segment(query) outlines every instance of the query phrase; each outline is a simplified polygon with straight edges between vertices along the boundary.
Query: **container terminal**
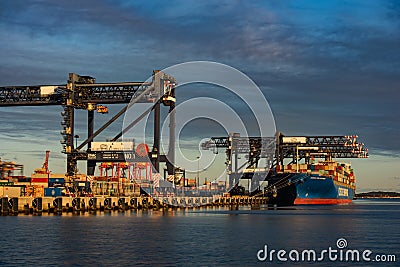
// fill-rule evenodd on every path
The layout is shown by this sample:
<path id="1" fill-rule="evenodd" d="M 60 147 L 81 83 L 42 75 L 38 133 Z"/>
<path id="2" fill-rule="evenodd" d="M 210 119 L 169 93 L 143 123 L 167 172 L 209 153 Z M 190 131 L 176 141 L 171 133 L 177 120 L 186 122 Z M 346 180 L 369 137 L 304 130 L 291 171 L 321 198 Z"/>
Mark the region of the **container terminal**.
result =
<path id="1" fill-rule="evenodd" d="M 282 206 L 302 204 L 335 204 L 352 202 L 355 191 L 355 176 L 350 164 L 335 161 L 339 158 L 368 158 L 368 152 L 363 143 L 359 143 L 356 135 L 332 136 L 286 136 L 278 131 L 274 137 L 242 137 L 236 132 L 224 137 L 212 137 L 200 145 L 203 150 L 211 150 L 217 154 L 219 149 L 225 150 L 227 177 L 226 181 L 212 181 L 200 186 L 199 181 L 186 178 L 185 169 L 174 165 L 175 160 L 175 87 L 177 83 L 175 78 L 161 71 L 153 71 L 152 80 L 144 82 L 97 83 L 93 77 L 70 73 L 66 84 L 59 85 L 17 86 L 0 87 L 0 108 L 11 108 L 15 106 L 36 106 L 57 105 L 62 107 L 61 118 L 62 151 L 66 156 L 66 173 L 54 174 L 49 169 L 50 151 L 46 151 L 43 166 L 35 170 L 30 177 L 24 176 L 23 165 L 15 162 L 0 161 L 0 214 L 37 213 L 48 211 L 59 213 L 66 211 L 124 210 L 141 208 L 194 207 L 205 205 L 256 205 L 265 204 Z M 125 113 L 132 106 L 141 103 L 152 103 L 150 107 L 109 141 L 94 140 L 97 136 Z M 124 134 L 151 112 L 153 116 L 153 144 L 138 143 L 120 139 Z M 163 106 L 168 108 L 169 120 L 169 143 L 167 154 L 161 154 L 160 143 L 161 110 Z M 75 114 L 76 110 L 87 110 L 87 138 L 78 145 L 75 133 Z M 94 126 L 95 113 L 108 114 L 108 104 L 125 104 L 123 108 L 107 122 L 95 131 Z M 77 161 L 86 161 L 86 174 L 78 173 Z M 246 159 L 245 164 L 239 164 L 238 160 L 241 156 Z M 164 173 L 160 173 L 160 164 L 165 164 Z M 96 167 L 100 175 L 95 176 Z"/>

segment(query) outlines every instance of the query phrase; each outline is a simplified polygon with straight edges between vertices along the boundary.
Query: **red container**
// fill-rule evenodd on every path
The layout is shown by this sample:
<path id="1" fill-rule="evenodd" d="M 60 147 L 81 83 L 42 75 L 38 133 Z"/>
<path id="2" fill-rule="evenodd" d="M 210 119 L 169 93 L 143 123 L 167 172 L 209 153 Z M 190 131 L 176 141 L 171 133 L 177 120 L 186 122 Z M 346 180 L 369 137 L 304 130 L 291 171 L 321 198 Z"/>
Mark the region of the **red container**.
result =
<path id="1" fill-rule="evenodd" d="M 31 183 L 48 183 L 48 178 L 31 178 Z"/>

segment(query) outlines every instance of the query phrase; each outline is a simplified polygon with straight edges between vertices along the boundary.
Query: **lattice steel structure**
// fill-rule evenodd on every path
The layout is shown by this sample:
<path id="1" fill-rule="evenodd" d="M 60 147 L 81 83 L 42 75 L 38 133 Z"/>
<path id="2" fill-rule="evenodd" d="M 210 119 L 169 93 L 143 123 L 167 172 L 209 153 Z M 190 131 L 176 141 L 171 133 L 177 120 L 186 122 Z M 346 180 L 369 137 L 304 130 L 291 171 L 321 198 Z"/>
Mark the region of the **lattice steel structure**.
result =
<path id="1" fill-rule="evenodd" d="M 286 158 L 290 158 L 294 164 L 299 160 L 304 159 L 308 162 L 311 157 L 318 158 L 324 158 L 328 159 L 335 158 L 368 158 L 368 150 L 363 143 L 359 143 L 357 139 L 358 135 L 334 136 L 305 136 L 305 143 L 291 142 L 284 142 L 283 137 L 294 138 L 295 139 L 297 137 L 288 137 L 280 133 L 277 136 L 277 151 L 276 158 L 277 162 L 283 165 L 283 160 Z"/>
<path id="2" fill-rule="evenodd" d="M 227 137 L 211 137 L 210 140 L 205 142 L 201 144 L 203 150 L 212 150 L 216 151 L 220 148 L 225 148 L 227 169 L 229 174 L 232 173 L 232 158 L 235 162 L 235 168 L 234 172 L 237 172 L 240 168 L 238 165 L 238 155 L 244 154 L 247 160 L 245 164 L 247 168 L 254 168 L 258 167 L 258 163 L 261 158 L 265 158 L 267 162 L 272 161 L 274 156 L 271 152 L 275 151 L 275 137 L 241 137 L 237 134 L 231 134 Z"/>
<path id="3" fill-rule="evenodd" d="M 272 166 L 278 164 L 283 165 L 283 159 L 291 159 L 293 163 L 302 159 L 309 161 L 310 157 L 321 158 L 364 158 L 368 157 L 368 149 L 365 148 L 363 143 L 359 143 L 356 135 L 340 136 L 316 136 L 294 137 L 286 136 L 281 133 L 277 133 L 276 137 L 241 137 L 236 134 L 232 134 L 227 137 L 212 137 L 201 145 L 203 150 L 217 150 L 224 147 L 227 157 L 226 163 L 228 172 L 232 171 L 232 155 L 247 154 L 247 168 L 256 167 L 260 158 L 267 158 L 267 160 L 271 160 L 269 151 L 275 150 L 275 154 Z M 294 141 L 285 142 L 284 136 L 288 140 L 292 139 Z"/>
<path id="4" fill-rule="evenodd" d="M 77 172 L 77 160 L 87 160 L 87 153 L 90 149 L 90 142 L 99 134 L 113 122 L 119 118 L 130 106 L 136 103 L 154 103 L 153 107 L 145 111 L 140 118 L 152 111 L 154 112 L 154 139 L 153 148 L 150 156 L 156 169 L 158 170 L 160 161 L 167 162 L 167 157 L 160 155 L 160 103 L 170 107 L 170 142 L 168 154 L 170 159 L 174 159 L 174 134 L 175 120 L 173 111 L 175 106 L 175 86 L 176 82 L 174 78 L 160 71 L 154 71 L 152 81 L 148 82 L 95 83 L 95 78 L 88 76 L 83 76 L 70 72 L 67 84 L 59 85 L 24 86 L 12 86 L 0 87 L 0 107 L 15 106 L 29 106 L 60 105 L 64 108 L 61 114 L 63 119 L 61 123 L 63 127 L 61 144 L 63 145 L 63 151 L 67 156 L 67 175 L 72 176 Z M 94 112 L 98 104 L 128 104 L 125 107 L 104 125 L 94 132 Z M 74 148 L 74 113 L 76 109 L 88 110 L 88 138 L 78 146 Z M 87 173 L 93 175 L 96 162 L 95 160 L 88 160 Z M 124 131 L 129 129 L 125 129 L 113 139 L 121 137 Z M 167 164 L 169 170 L 173 170 L 172 164 Z M 87 145 L 87 151 L 84 151 L 80 149 Z M 133 127 L 137 122 L 131 123 L 128 127 Z"/>

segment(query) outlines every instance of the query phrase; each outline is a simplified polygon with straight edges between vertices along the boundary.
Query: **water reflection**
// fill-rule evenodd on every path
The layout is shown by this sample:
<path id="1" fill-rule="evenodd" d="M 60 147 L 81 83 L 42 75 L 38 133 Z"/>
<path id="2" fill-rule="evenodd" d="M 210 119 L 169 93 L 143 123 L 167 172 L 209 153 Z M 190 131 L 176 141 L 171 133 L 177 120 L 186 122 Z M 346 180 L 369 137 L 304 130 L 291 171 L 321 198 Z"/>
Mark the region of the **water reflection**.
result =
<path id="1" fill-rule="evenodd" d="M 244 266 L 257 265 L 255 253 L 266 244 L 275 249 L 320 249 L 333 245 L 338 238 L 343 237 L 347 239 L 351 247 L 372 249 L 378 252 L 397 253 L 400 249 L 400 201 L 371 201 L 357 200 L 352 205 L 334 206 L 301 206 L 271 209 L 263 205 L 257 210 L 240 206 L 236 209 L 220 207 L 207 207 L 196 209 L 145 210 L 98 212 L 94 215 L 87 212 L 76 215 L 64 213 L 60 216 L 45 213 L 41 216 L 29 216 L 1 217 L 3 229 L 2 234 L 2 249 L 0 253 L 0 265 L 21 265 L 40 266 L 75 265 L 79 266 L 94 265 L 116 265 L 120 266 L 147 265 L 165 265 L 176 266 L 199 265 L 208 266 L 221 265 L 225 266 L 232 265 Z"/>

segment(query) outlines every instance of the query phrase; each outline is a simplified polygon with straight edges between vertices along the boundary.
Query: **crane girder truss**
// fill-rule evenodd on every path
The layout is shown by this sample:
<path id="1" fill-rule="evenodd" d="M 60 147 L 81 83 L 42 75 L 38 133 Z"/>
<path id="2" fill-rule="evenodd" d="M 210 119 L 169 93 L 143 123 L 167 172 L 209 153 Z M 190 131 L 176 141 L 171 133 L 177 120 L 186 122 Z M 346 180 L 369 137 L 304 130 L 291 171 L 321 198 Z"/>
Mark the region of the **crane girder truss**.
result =
<path id="1" fill-rule="evenodd" d="M 251 153 L 258 156 L 262 157 L 266 157 L 271 148 L 275 145 L 275 137 L 211 137 L 209 141 L 202 143 L 202 149 L 205 150 L 215 149 L 222 148 L 226 148 L 232 151 L 232 153 L 243 154 L 247 154 Z"/>
<path id="2" fill-rule="evenodd" d="M 0 106 L 28 106 L 51 105 L 60 105 L 62 102 L 62 94 L 58 89 L 56 93 L 49 95 L 41 95 L 41 86 L 8 86 L 6 87 L 0 87 Z M 62 90 L 63 86 L 59 86 L 60 90 Z"/>
<path id="3" fill-rule="evenodd" d="M 235 137 L 231 135 L 227 137 L 211 137 L 209 140 L 202 143 L 202 150 L 212 150 L 216 151 L 220 148 L 225 148 L 227 157 L 226 163 L 230 169 L 232 154 L 247 154 L 248 163 L 248 167 L 255 166 L 260 158 L 269 158 L 271 151 L 275 151 L 273 165 L 279 163 L 283 164 L 283 159 L 293 159 L 294 162 L 303 158 L 308 158 L 312 157 L 319 158 L 368 158 L 368 152 L 363 143 L 358 143 L 356 135 L 348 136 L 311 136 L 303 137 L 306 142 L 283 142 L 284 135 L 279 134 L 275 137 Z M 295 141 L 299 137 L 293 137 Z"/>
<path id="4" fill-rule="evenodd" d="M 306 143 L 283 143 L 281 137 L 277 150 L 281 160 L 284 158 L 296 158 L 296 153 L 298 153 L 299 159 L 308 157 L 323 158 L 329 157 L 334 158 L 368 158 L 368 150 L 363 143 L 359 143 L 355 134 L 350 136 L 306 136 Z"/>
<path id="5" fill-rule="evenodd" d="M 77 92 L 78 96 L 75 102 L 76 108 L 82 107 L 80 108 L 86 109 L 88 104 L 92 103 L 101 104 L 116 104 L 129 103 L 133 97 L 137 96 L 144 92 L 152 84 L 148 83 L 143 83 L 137 82 L 135 83 L 125 83 L 103 84 L 75 84 L 75 95 Z M 148 103 L 154 102 L 157 96 L 159 98 L 158 92 L 153 91 L 148 93 L 137 102 Z"/>
<path id="6" fill-rule="evenodd" d="M 74 100 L 73 104 L 75 109 L 87 109 L 87 104 L 118 104 L 129 103 L 134 95 L 139 95 L 146 90 L 152 83 L 135 82 L 130 83 L 84 84 L 75 83 L 74 96 Z M 68 94 L 67 85 L 56 85 L 55 91 L 50 94 L 43 94 L 41 91 L 44 86 L 14 86 L 0 87 L 0 106 L 29 106 L 52 105 L 67 105 Z M 158 96 L 153 90 L 141 98 L 138 102 L 141 103 L 152 103 Z"/>
<path id="7" fill-rule="evenodd" d="M 233 135 L 228 137 L 212 137 L 207 141 L 202 144 L 202 150 L 214 150 L 215 152 L 220 148 L 224 148 L 227 150 L 225 152 L 227 157 L 226 162 L 228 166 L 228 170 L 231 171 L 232 159 L 233 155 L 245 154 L 247 161 L 247 168 L 253 167 L 257 166 L 258 162 L 261 158 L 265 158 L 272 161 L 273 153 L 275 149 L 275 137 L 242 137 Z"/>

